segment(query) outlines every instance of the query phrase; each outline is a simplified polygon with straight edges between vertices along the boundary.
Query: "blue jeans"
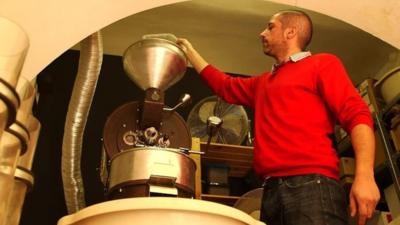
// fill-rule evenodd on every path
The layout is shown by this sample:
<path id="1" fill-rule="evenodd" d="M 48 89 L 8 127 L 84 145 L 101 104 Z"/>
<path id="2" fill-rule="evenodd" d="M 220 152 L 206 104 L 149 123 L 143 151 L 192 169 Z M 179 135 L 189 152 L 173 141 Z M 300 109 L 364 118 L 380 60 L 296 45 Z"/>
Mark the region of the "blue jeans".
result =
<path id="1" fill-rule="evenodd" d="M 260 219 L 268 225 L 347 225 L 348 216 L 347 205 L 347 196 L 344 190 L 336 180 L 317 174 L 304 175 L 275 178 L 269 178 L 264 183 L 264 191 L 262 200 L 261 215 Z"/>

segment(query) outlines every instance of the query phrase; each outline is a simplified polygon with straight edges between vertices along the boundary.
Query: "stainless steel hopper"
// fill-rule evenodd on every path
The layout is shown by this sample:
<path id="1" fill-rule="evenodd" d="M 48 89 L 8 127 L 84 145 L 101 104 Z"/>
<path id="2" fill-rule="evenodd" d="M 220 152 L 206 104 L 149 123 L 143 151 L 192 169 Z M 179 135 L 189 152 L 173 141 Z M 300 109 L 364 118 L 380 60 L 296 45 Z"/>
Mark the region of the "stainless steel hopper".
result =
<path id="1" fill-rule="evenodd" d="M 102 178 L 108 186 L 107 194 L 109 199 L 157 196 L 171 196 L 193 198 L 195 191 L 194 181 L 196 164 L 189 156 L 191 146 L 191 136 L 184 119 L 174 110 L 186 102 L 191 98 L 187 94 L 176 106 L 171 108 L 165 105 L 164 100 L 165 90 L 174 84 L 182 78 L 186 70 L 187 61 L 184 53 L 175 42 L 164 38 L 155 38 L 155 36 L 163 37 L 172 35 L 158 34 L 148 36 L 128 47 L 123 56 L 123 63 L 125 71 L 128 75 L 145 93 L 144 99 L 140 101 L 129 102 L 117 108 L 108 118 L 104 128 L 103 139 L 104 149 L 106 154 L 104 162 L 110 161 L 110 169 L 107 173 L 103 173 Z"/>
<path id="2" fill-rule="evenodd" d="M 164 91 L 181 79 L 186 71 L 187 61 L 184 53 L 178 45 L 172 41 L 160 38 L 147 38 L 134 43 L 124 52 L 123 59 L 123 64 L 125 71 L 133 82 L 137 84 L 141 89 L 146 90 L 150 88 L 161 89 L 159 90 Z"/>

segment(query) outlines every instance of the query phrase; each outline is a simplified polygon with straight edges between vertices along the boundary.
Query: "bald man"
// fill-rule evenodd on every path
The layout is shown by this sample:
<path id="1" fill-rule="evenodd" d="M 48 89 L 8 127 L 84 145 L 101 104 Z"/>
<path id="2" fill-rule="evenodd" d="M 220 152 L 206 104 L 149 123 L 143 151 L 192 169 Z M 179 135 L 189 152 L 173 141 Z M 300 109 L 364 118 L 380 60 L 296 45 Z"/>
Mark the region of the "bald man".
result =
<path id="1" fill-rule="evenodd" d="M 373 167 L 375 148 L 372 117 L 367 106 L 356 91 L 341 62 L 335 55 L 325 53 L 313 55 L 305 50 L 312 39 L 313 28 L 311 18 L 303 12 L 290 10 L 277 13 L 271 17 L 266 28 L 260 35 L 264 53 L 277 61 L 271 71 L 247 78 L 230 77 L 205 61 L 186 39 L 178 39 L 188 58 L 196 70 L 215 93 L 229 103 L 245 105 L 254 109 L 255 115 L 254 168 L 256 172 L 264 181 L 264 192 L 262 200 L 261 220 L 270 225 L 347 225 L 349 201 L 351 217 L 358 214 L 358 224 L 363 225 L 372 215 L 380 196 L 374 177 Z M 332 143 L 332 135 L 337 121 L 351 136 L 356 161 L 355 178 L 348 198 L 339 183 L 338 157 Z"/>

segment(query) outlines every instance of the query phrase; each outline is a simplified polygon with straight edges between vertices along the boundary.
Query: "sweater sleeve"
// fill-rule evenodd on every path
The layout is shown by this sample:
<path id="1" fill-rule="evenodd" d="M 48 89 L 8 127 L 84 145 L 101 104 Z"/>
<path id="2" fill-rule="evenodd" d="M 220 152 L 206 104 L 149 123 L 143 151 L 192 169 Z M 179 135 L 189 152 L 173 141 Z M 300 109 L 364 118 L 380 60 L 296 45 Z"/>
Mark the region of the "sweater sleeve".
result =
<path id="1" fill-rule="evenodd" d="M 343 128 L 349 133 L 357 124 L 365 124 L 373 128 L 373 121 L 368 107 L 356 90 L 348 76 L 340 60 L 335 56 L 327 54 L 323 56 L 319 62 L 317 73 L 317 87 L 320 94 Z"/>
<path id="2" fill-rule="evenodd" d="M 255 88 L 258 77 L 251 77 L 247 78 L 241 77 L 235 77 L 228 75 L 211 65 L 208 65 L 202 70 L 200 74 L 202 78 L 215 93 L 222 98 L 227 102 L 233 104 L 238 104 L 248 106 L 254 108 Z"/>

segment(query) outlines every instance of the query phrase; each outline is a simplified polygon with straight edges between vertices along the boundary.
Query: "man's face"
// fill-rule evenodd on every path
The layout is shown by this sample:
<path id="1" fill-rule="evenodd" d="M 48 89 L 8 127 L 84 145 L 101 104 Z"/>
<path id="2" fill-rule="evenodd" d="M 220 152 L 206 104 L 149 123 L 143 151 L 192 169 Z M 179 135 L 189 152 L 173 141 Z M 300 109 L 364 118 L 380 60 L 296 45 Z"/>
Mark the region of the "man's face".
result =
<path id="1" fill-rule="evenodd" d="M 280 53 L 285 49 L 286 44 L 284 36 L 284 31 L 282 27 L 282 23 L 278 20 L 278 15 L 274 15 L 270 20 L 265 30 L 260 33 L 260 38 L 263 45 L 263 50 L 265 54 L 274 57 L 278 55 Z"/>

